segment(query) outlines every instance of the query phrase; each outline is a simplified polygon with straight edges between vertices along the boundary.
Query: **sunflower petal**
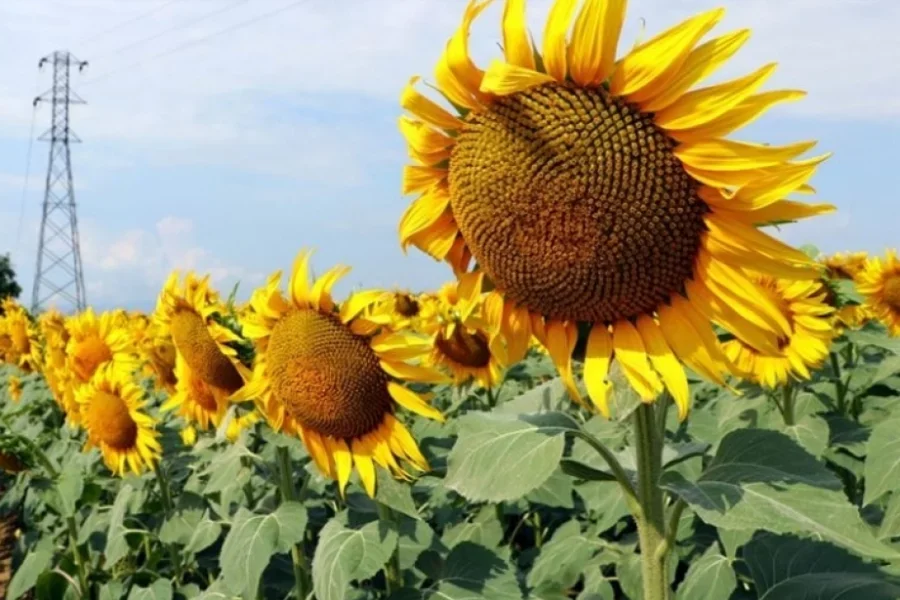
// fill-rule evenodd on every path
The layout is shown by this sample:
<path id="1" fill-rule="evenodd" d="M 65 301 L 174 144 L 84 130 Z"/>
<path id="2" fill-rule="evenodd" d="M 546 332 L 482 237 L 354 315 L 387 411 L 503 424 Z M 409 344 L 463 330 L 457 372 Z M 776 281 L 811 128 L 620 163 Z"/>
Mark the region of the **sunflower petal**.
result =
<path id="1" fill-rule="evenodd" d="M 555 320 L 547 322 L 546 329 L 546 346 L 551 358 L 556 366 L 566 389 L 573 400 L 580 403 L 582 402 L 581 394 L 576 386 L 572 370 L 572 353 L 577 342 L 577 324 Z"/>
<path id="2" fill-rule="evenodd" d="M 470 0 L 465 12 L 462 23 L 451 38 L 447 46 L 446 55 L 447 65 L 457 80 L 468 93 L 481 101 L 485 100 L 480 91 L 481 83 L 485 73 L 473 63 L 469 55 L 468 46 L 468 40 L 471 24 L 478 16 L 493 0 L 486 0 L 480 3 L 476 0 Z"/>
<path id="3" fill-rule="evenodd" d="M 450 379 L 442 373 L 434 369 L 417 365 L 413 365 L 400 361 L 392 361 L 380 360 L 380 367 L 389 375 L 398 379 L 416 382 L 436 384 L 443 384 L 450 383 Z"/>
<path id="4" fill-rule="evenodd" d="M 442 422 L 445 420 L 443 414 L 438 410 L 429 404 L 417 394 L 403 386 L 394 382 L 387 382 L 388 390 L 392 398 L 399 404 L 405 408 L 422 416 Z"/>
<path id="5" fill-rule="evenodd" d="M 575 22 L 569 52 L 569 71 L 574 81 L 583 86 L 597 86 L 608 78 L 614 67 L 619 38 L 626 11 L 627 0 L 586 0 Z"/>
<path id="6" fill-rule="evenodd" d="M 441 107 L 415 90 L 415 84 L 419 81 L 420 77 L 413 77 L 409 81 L 401 96 L 401 107 L 426 122 L 436 127 L 450 131 L 458 130 L 463 126 L 459 118 L 451 114 Z"/>
<path id="7" fill-rule="evenodd" d="M 651 363 L 654 368 L 659 374 L 677 407 L 679 420 L 683 421 L 687 416 L 690 405 L 690 394 L 687 379 L 683 368 L 669 347 L 657 323 L 648 315 L 641 315 L 637 321 L 637 328 Z"/>
<path id="8" fill-rule="evenodd" d="M 290 279 L 289 285 L 291 292 L 291 298 L 295 306 L 300 307 L 307 307 L 310 302 L 309 273 L 309 261 L 312 251 L 308 249 L 301 249 L 295 260 Z"/>
<path id="9" fill-rule="evenodd" d="M 536 68 L 533 50 L 529 38 L 526 20 L 526 5 L 525 0 L 507 0 L 504 6 L 502 21 L 502 31 L 505 60 L 512 65 L 532 70 Z"/>
<path id="10" fill-rule="evenodd" d="M 540 85 L 555 81 L 550 75 L 514 65 L 495 59 L 489 66 L 481 83 L 480 91 L 497 96 L 506 96 L 521 92 Z"/>
<path id="11" fill-rule="evenodd" d="M 409 244 L 412 237 L 436 223 L 449 207 L 449 194 L 445 186 L 435 186 L 411 203 L 400 220 L 399 231 L 401 246 L 405 249 Z"/>
<path id="12" fill-rule="evenodd" d="M 661 306 L 658 310 L 660 328 L 669 346 L 681 361 L 706 378 L 725 387 L 726 385 L 723 375 L 729 371 L 728 361 L 722 354 L 709 323 L 699 329 L 697 326 L 698 321 L 702 322 L 703 316 L 692 314 L 694 310 L 687 301 L 679 296 L 674 296 L 670 305 Z"/>
<path id="13" fill-rule="evenodd" d="M 688 143 L 727 136 L 731 133 L 755 120 L 776 104 L 798 100 L 806 96 L 806 92 L 795 90 L 777 90 L 754 95 L 745 99 L 728 111 L 714 119 L 695 127 L 674 131 L 670 129 L 670 135 L 682 143 Z"/>
<path id="14" fill-rule="evenodd" d="M 801 142 L 784 146 L 769 146 L 724 139 L 718 139 L 678 145 L 673 152 L 682 162 L 697 169 L 731 171 L 769 167 L 790 160 L 816 146 L 816 141 Z"/>
<path id="15" fill-rule="evenodd" d="M 662 383 L 648 361 L 648 356 L 638 331 L 628 319 L 623 319 L 613 324 L 613 344 L 615 358 L 629 382 L 644 402 L 653 402 L 663 389 Z"/>
<path id="16" fill-rule="evenodd" d="M 566 66 L 567 50 L 566 39 L 576 4 L 576 0 L 555 0 L 549 14 L 545 25 L 543 43 L 543 60 L 545 69 L 548 75 L 560 82 L 565 80 L 567 71 Z"/>
<path id="17" fill-rule="evenodd" d="M 604 324 L 595 324 L 591 331 L 587 343 L 584 367 L 584 380 L 590 399 L 604 417 L 609 418 L 610 414 L 607 398 L 608 393 L 611 386 L 606 380 L 611 360 L 613 346 L 612 339 L 607 328 Z"/>
<path id="18" fill-rule="evenodd" d="M 362 484 L 368 496 L 374 499 L 376 484 L 376 474 L 372 458 L 372 450 L 368 441 L 364 439 L 354 439 L 351 443 L 351 451 L 354 462 Z"/>
<path id="19" fill-rule="evenodd" d="M 329 270 L 316 280 L 312 287 L 310 294 L 311 305 L 321 311 L 328 313 L 332 312 L 334 305 L 331 295 L 331 289 L 339 280 L 348 274 L 351 270 L 350 266 L 337 265 Z"/>
<path id="20" fill-rule="evenodd" d="M 350 449 L 344 440 L 332 438 L 328 436 L 321 436 L 333 461 L 341 496 L 343 497 L 352 472 L 353 461 Z"/>
<path id="21" fill-rule="evenodd" d="M 340 310 L 340 316 L 342 323 L 346 324 L 352 320 L 368 307 L 377 302 L 386 296 L 387 292 L 380 290 L 374 289 L 355 292 L 350 295 L 342 304 Z"/>

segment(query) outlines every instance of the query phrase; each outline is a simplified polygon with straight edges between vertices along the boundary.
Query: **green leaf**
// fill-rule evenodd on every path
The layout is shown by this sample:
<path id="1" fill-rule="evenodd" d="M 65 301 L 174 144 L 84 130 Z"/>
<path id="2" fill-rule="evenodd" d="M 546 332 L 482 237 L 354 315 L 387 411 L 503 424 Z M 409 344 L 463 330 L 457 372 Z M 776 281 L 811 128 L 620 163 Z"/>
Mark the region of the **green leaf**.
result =
<path id="1" fill-rule="evenodd" d="M 542 383 L 510 400 L 499 405 L 491 412 L 512 415 L 562 411 L 568 409 L 571 405 L 562 382 L 558 376 L 549 381 Z"/>
<path id="2" fill-rule="evenodd" d="M 864 346 L 869 345 L 884 349 L 896 354 L 900 354 L 900 338 L 888 337 L 883 334 L 878 334 L 866 331 L 850 331 L 846 333 L 848 339 L 859 346 Z"/>
<path id="3" fill-rule="evenodd" d="M 129 484 L 124 484 L 118 493 L 110 512 L 109 526 L 105 550 L 105 557 L 107 565 L 112 566 L 128 554 L 129 548 L 125 534 L 124 519 L 130 498 L 134 490 Z"/>
<path id="4" fill-rule="evenodd" d="M 900 430 L 900 418 L 895 418 L 883 421 L 874 427 L 868 441 L 864 469 L 865 489 L 863 505 L 870 504 L 888 492 L 900 489 Z"/>
<path id="5" fill-rule="evenodd" d="M 829 431 L 828 423 L 822 418 L 818 416 L 806 416 L 797 420 L 796 424 L 789 426 L 782 425 L 779 429 L 783 431 L 786 435 L 811 454 L 816 457 L 820 457 L 823 453 L 828 445 Z"/>
<path id="6" fill-rule="evenodd" d="M 446 487 L 455 491 L 470 500 L 496 502 L 519 499 L 545 482 L 556 469 L 562 456 L 565 444 L 563 433 L 578 426 L 570 417 L 561 413 L 547 413 L 535 415 L 511 415 L 472 413 L 460 418 L 458 439 L 448 458 L 448 472 L 444 483 Z"/>
<path id="7" fill-rule="evenodd" d="M 443 535 L 442 540 L 450 549 L 465 541 L 470 541 L 490 549 L 496 548 L 501 543 L 503 536 L 503 530 L 501 524 L 496 518 L 496 514 L 492 506 L 484 506 L 472 519 L 447 528 Z"/>
<path id="8" fill-rule="evenodd" d="M 259 585 L 259 579 L 275 553 L 289 551 L 291 546 L 302 538 L 306 524 L 306 510 L 297 503 L 285 502 L 275 512 L 266 515 L 254 514 L 242 508 L 237 513 L 231 528 L 224 541 L 219 559 L 223 575 L 223 582 L 228 589 L 248 600 L 255 598 Z"/>
<path id="9" fill-rule="evenodd" d="M 193 530 L 190 537 L 185 545 L 184 552 L 194 554 L 206 549 L 216 541 L 221 533 L 222 527 L 220 523 L 211 519 L 210 513 L 208 510 L 203 513 L 202 517 Z"/>
<path id="10" fill-rule="evenodd" d="M 576 493 L 581 497 L 588 511 L 592 514 L 594 526 L 598 532 L 606 531 L 617 523 L 624 517 L 630 514 L 621 486 L 616 482 L 598 482 L 584 482 L 575 486 Z"/>
<path id="11" fill-rule="evenodd" d="M 431 526 L 425 520 L 408 518 L 401 515 L 398 519 L 398 533 L 399 537 L 398 550 L 401 570 L 411 569 L 421 554 L 428 549 L 438 549 L 447 550 L 440 541 Z"/>
<path id="12" fill-rule="evenodd" d="M 170 580 L 158 579 L 151 586 L 146 588 L 139 586 L 133 586 L 126 600 L 172 600 L 173 596 L 173 592 Z"/>
<path id="13" fill-rule="evenodd" d="M 583 589 L 575 600 L 615 600 L 615 593 L 610 582 L 599 567 L 593 566 L 584 572 L 584 576 Z"/>
<path id="14" fill-rule="evenodd" d="M 379 476 L 376 491 L 375 500 L 380 503 L 400 513 L 411 517 L 417 519 L 421 518 L 416 508 L 412 495 L 410 486 L 399 482 L 391 476 Z"/>
<path id="15" fill-rule="evenodd" d="M 398 542 L 397 532 L 384 523 L 377 521 L 371 522 L 358 529 L 346 527 L 338 519 L 331 519 L 319 533 L 319 541 L 312 563 L 313 586 L 317 600 L 348 600 L 352 591 L 351 582 L 372 577 L 386 564 Z"/>
<path id="16" fill-rule="evenodd" d="M 734 559 L 737 555 L 739 549 L 753 538 L 754 531 L 750 530 L 731 530 L 719 529 L 717 533 L 726 554 L 730 559 Z"/>
<path id="17" fill-rule="evenodd" d="M 29 550 L 22 563 L 15 572 L 10 582 L 6 593 L 8 600 L 15 600 L 30 590 L 37 582 L 39 576 L 50 568 L 54 554 L 54 545 L 51 536 L 45 536 L 40 539 L 34 547 Z"/>
<path id="18" fill-rule="evenodd" d="M 877 536 L 881 541 L 889 541 L 894 539 L 900 537 L 900 493 L 893 493 L 888 502 Z"/>
<path id="19" fill-rule="evenodd" d="M 701 558 L 691 564 L 683 581 L 677 591 L 676 600 L 728 600 L 737 586 L 737 582 L 735 574 L 729 559 L 718 552 L 717 548 L 713 544 Z"/>
<path id="20" fill-rule="evenodd" d="M 544 590 L 564 591 L 575 585 L 579 578 L 585 563 L 593 557 L 602 547 L 599 540 L 586 537 L 582 533 L 580 523 L 575 520 L 570 520 L 557 529 L 550 540 L 541 549 L 527 578 L 528 586 L 535 588 L 540 587 Z"/>
<path id="21" fill-rule="evenodd" d="M 569 509 L 574 509 L 574 504 L 573 495 L 574 487 L 572 479 L 560 470 L 557 470 L 539 487 L 531 492 L 526 496 L 526 500 L 530 503 L 535 504 L 541 504 L 550 507 Z"/>
<path id="22" fill-rule="evenodd" d="M 743 429 L 732 432 L 724 438 L 715 457 L 706 471 L 693 483 L 671 470 L 663 475 L 660 485 L 684 499 L 704 521 L 723 529 L 754 530 L 762 529 L 778 533 L 811 533 L 851 549 L 862 555 L 886 559 L 900 558 L 900 553 L 877 541 L 855 508 L 838 489 L 842 487 L 833 474 L 786 436 L 774 431 Z"/>
<path id="23" fill-rule="evenodd" d="M 455 547 L 436 570 L 428 569 L 428 576 L 435 581 L 432 587 L 434 594 L 430 597 L 436 600 L 522 600 L 523 596 L 516 579 L 514 569 L 502 558 L 492 551 L 472 542 L 463 542 Z"/>
<path id="24" fill-rule="evenodd" d="M 565 474 L 580 480 L 589 481 L 616 481 L 616 477 L 607 471 L 602 471 L 588 466 L 581 462 L 570 459 L 562 459 L 560 463 L 560 468 Z"/>
<path id="25" fill-rule="evenodd" d="M 875 566 L 867 563 L 839 548 L 827 543 L 788 536 L 757 534 L 751 542 L 744 547 L 743 559 L 749 568 L 760 600 L 801 600 L 806 598 L 820 600 L 846 600 L 853 598 L 872 600 L 896 600 L 900 595 L 900 586 Z"/>
<path id="26" fill-rule="evenodd" d="M 124 583 L 120 581 L 112 580 L 103 585 L 100 589 L 99 593 L 98 600 L 121 600 L 125 595 L 126 589 Z"/>
<path id="27" fill-rule="evenodd" d="M 56 484 L 56 488 L 59 494 L 60 500 L 59 508 L 62 515 L 67 517 L 75 514 L 77 504 L 81 497 L 84 490 L 84 479 L 80 469 L 75 465 L 71 464 L 60 474 Z"/>

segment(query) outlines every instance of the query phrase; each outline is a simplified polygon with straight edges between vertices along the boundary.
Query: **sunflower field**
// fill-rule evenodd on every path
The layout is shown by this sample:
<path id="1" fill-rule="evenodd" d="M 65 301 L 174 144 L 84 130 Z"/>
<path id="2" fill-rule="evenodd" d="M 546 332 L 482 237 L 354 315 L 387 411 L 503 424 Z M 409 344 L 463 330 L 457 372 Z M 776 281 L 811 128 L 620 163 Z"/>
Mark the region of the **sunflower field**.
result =
<path id="1" fill-rule="evenodd" d="M 437 290 L 357 289 L 339 298 L 331 290 L 351 269 L 337 264 L 315 276 L 311 250 L 300 250 L 287 277 L 277 271 L 243 303 L 215 289 L 208 275 L 174 272 L 163 285 L 152 314 L 117 310 L 32 314 L 10 297 L 0 302 L 0 599 L 587 600 L 900 600 L 900 262 L 895 252 L 822 255 L 813 247 L 795 248 L 777 239 L 779 225 L 832 212 L 834 206 L 801 201 L 816 192 L 809 182 L 829 154 L 806 156 L 814 141 L 775 146 L 727 137 L 777 104 L 802 98 L 800 90 L 760 90 L 776 65 L 721 83 L 700 85 L 747 42 L 747 29 L 707 38 L 725 11 L 707 11 L 620 51 L 625 0 L 554 0 L 541 36 L 527 31 L 524 0 L 504 0 L 500 28 L 501 56 L 482 70 L 468 54 L 469 28 L 489 2 L 471 1 L 439 60 L 428 92 L 415 76 L 401 92 L 399 128 L 410 150 L 401 191 L 415 197 L 399 220 L 399 241 L 446 263 L 449 282 Z"/>

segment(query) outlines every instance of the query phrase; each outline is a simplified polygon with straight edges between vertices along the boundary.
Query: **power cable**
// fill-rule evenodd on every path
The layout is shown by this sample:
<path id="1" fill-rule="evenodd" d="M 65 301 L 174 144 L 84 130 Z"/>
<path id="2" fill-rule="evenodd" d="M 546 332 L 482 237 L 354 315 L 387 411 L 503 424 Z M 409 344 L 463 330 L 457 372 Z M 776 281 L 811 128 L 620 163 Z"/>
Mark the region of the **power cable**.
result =
<path id="1" fill-rule="evenodd" d="M 30 169 L 32 160 L 34 135 L 37 111 L 37 103 L 33 103 L 31 121 L 29 131 L 25 173 L 20 203 L 20 208 L 17 226 L 16 241 L 15 251 L 18 253 L 21 246 L 21 236 L 24 222 L 27 194 L 30 177 Z M 35 98 L 40 90 L 40 73 L 37 74 L 35 85 Z"/>
<path id="2" fill-rule="evenodd" d="M 131 24 L 153 15 L 170 5 L 182 0 L 168 0 L 168 1 L 134 17 L 128 19 L 87 38 L 77 41 L 73 46 L 78 45 L 82 45 L 90 43 L 103 36 L 118 30 Z"/>

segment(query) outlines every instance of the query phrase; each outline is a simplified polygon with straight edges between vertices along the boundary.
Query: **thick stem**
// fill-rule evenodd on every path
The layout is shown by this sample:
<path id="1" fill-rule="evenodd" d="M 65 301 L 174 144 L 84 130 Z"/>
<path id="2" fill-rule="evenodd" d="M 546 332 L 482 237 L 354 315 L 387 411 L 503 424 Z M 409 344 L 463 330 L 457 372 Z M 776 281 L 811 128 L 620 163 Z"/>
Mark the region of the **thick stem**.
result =
<path id="1" fill-rule="evenodd" d="M 638 528 L 643 582 L 644 600 L 668 600 L 670 595 L 667 568 L 669 549 L 667 542 L 664 496 L 663 491 L 658 484 L 662 469 L 662 451 L 663 441 L 655 416 L 654 405 L 642 403 L 634 413 L 634 434 L 637 458 L 638 494 L 642 513 L 636 519 Z"/>
<path id="2" fill-rule="evenodd" d="M 641 508 L 637 493 L 628 475 L 614 454 L 601 442 L 593 436 L 583 430 L 577 429 L 571 433 L 589 444 L 605 461 L 619 484 L 622 488 L 627 506 L 634 517 L 637 518 L 641 515 Z"/>
<path id="3" fill-rule="evenodd" d="M 90 598 L 90 591 L 88 585 L 87 567 L 78 547 L 78 534 L 74 516 L 69 516 L 66 520 L 68 531 L 70 544 L 77 571 L 80 589 L 80 594 L 82 598 Z"/>
<path id="4" fill-rule="evenodd" d="M 398 547 L 395 547 L 389 559 L 384 568 L 387 591 L 389 595 L 399 590 L 403 587 L 402 573 L 400 568 Z M 389 507 L 377 502 L 377 507 L 379 519 L 392 525 L 396 525 L 393 512 Z"/>
<path id="5" fill-rule="evenodd" d="M 295 582 L 295 588 L 298 600 L 305 600 L 311 591 L 311 583 L 308 566 L 302 546 L 298 543 L 292 547 L 291 552 Z M 290 455 L 287 447 L 279 446 L 277 450 L 278 463 L 280 475 L 280 487 L 282 502 L 295 501 L 296 499 Z"/>
<path id="6" fill-rule="evenodd" d="M 788 427 L 795 425 L 795 410 L 794 412 L 795 402 L 793 384 L 789 379 L 782 388 L 782 411 L 784 423 Z"/>

